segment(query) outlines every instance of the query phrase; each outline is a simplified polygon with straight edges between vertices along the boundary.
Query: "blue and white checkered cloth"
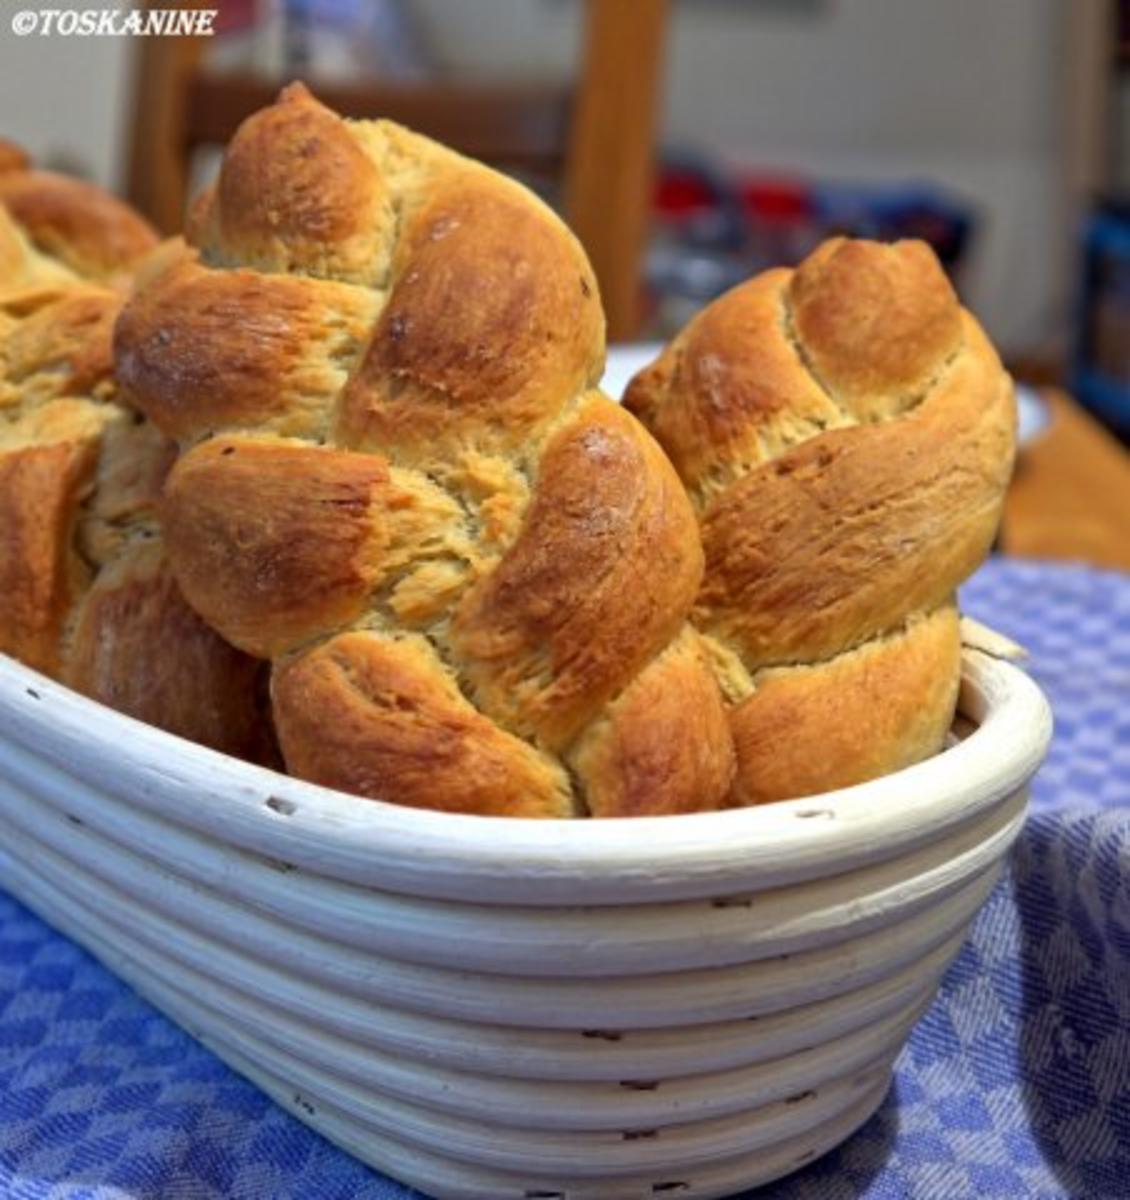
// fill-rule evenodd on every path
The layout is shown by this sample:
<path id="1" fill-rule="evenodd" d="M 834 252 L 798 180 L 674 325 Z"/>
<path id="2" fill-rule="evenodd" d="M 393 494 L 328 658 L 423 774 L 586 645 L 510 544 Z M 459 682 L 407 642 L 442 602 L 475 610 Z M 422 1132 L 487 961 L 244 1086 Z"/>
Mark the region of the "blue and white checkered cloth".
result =
<path id="1" fill-rule="evenodd" d="M 1130 577 L 1073 567 L 994 560 L 963 591 L 964 609 L 1030 648 L 1032 672 L 1052 698 L 1058 725 L 1049 758 L 1035 784 L 1032 816 L 1011 857 L 1010 871 L 976 922 L 970 941 L 948 973 L 939 997 L 899 1060 L 895 1085 L 879 1113 L 841 1148 L 791 1178 L 756 1192 L 760 1200 L 1025 1200 L 1130 1198 Z M 416 1193 L 374 1174 L 281 1111 L 76 948 L 0 891 L 0 1197 L 201 1200 L 408 1200 Z"/>

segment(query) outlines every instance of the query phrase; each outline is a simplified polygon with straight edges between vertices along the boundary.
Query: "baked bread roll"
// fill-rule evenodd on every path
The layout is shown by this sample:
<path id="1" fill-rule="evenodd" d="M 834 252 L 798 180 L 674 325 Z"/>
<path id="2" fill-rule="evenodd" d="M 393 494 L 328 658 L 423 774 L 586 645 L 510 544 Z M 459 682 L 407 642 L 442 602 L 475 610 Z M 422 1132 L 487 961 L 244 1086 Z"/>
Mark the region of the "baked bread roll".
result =
<path id="1" fill-rule="evenodd" d="M 176 449 L 156 428 L 116 403 L 110 335 L 123 298 L 120 290 L 77 280 L 70 269 L 37 252 L 0 205 L 0 650 L 126 713 L 224 751 L 266 762 L 273 760 L 270 732 L 264 716 L 258 664 L 222 642 L 185 604 L 163 559 L 155 515 L 161 486 Z"/>
<path id="2" fill-rule="evenodd" d="M 0 141 L 0 203 L 36 251 L 73 276 L 106 282 L 120 280 L 126 277 L 157 244 L 156 232 L 133 209 L 109 193 L 88 182 L 55 173 L 33 169 L 26 155 L 12 143 Z"/>
<path id="3" fill-rule="evenodd" d="M 388 122 L 345 122 L 293 85 L 275 105 L 244 122 L 227 149 L 216 189 L 195 207 L 189 238 L 197 250 L 139 289 L 117 323 L 115 346 L 119 375 L 131 401 L 184 449 L 167 483 L 162 517 L 172 567 L 190 605 L 232 644 L 273 662 L 273 712 L 287 768 L 296 775 L 370 798 L 460 812 L 544 817 L 679 812 L 717 807 L 729 791 L 734 761 L 721 696 L 686 616 L 699 587 L 702 561 L 694 515 L 670 463 L 637 421 L 594 389 L 604 363 L 603 319 L 593 274 L 580 246 L 552 212 L 518 184 Z"/>
<path id="4" fill-rule="evenodd" d="M 711 650 L 728 702 L 738 761 L 733 799 L 748 804 L 810 794 L 884 775 L 939 751 L 951 722 L 958 688 L 960 647 L 954 591 L 988 553 L 997 525 L 1014 455 L 1015 407 L 1011 383 L 979 324 L 961 307 L 937 260 L 925 244 L 834 240 L 823 245 L 795 270 L 769 270 L 709 305 L 628 388 L 624 404 L 645 423 L 672 459 L 698 512 L 707 566 L 692 618 Z"/>

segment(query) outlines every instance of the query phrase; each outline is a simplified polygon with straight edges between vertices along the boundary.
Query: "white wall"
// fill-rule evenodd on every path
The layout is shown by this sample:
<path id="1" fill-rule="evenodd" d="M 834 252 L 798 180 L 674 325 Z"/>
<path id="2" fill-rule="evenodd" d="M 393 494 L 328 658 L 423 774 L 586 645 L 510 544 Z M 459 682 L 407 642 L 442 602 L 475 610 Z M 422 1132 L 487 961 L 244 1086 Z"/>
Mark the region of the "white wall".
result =
<path id="1" fill-rule="evenodd" d="M 126 152 L 124 115 L 128 104 L 132 69 L 131 40 L 107 37 L 17 37 L 10 32 L 10 16 L 25 5 L 0 4 L 0 135 L 22 143 L 40 163 L 66 166 L 107 186 L 118 187 L 124 174 Z"/>
<path id="2" fill-rule="evenodd" d="M 982 239 L 967 282 L 968 297 L 1007 349 L 1038 344 L 1057 323 L 1055 245 L 1062 217 L 1058 178 L 1059 40 L 1065 0 L 680 0 L 676 10 L 666 81 L 664 132 L 669 141 L 702 143 L 753 166 L 802 170 L 828 179 L 932 179 L 975 203 L 982 216 Z M 124 164 L 123 122 L 118 119 L 128 103 L 130 41 L 113 39 L 14 38 L 0 13 L 0 132 L 24 142 L 39 157 L 64 157 L 104 183 L 119 184 Z M 442 62 L 481 73 L 561 74 L 569 70 L 577 51 L 579 0 L 413 0 Z"/>

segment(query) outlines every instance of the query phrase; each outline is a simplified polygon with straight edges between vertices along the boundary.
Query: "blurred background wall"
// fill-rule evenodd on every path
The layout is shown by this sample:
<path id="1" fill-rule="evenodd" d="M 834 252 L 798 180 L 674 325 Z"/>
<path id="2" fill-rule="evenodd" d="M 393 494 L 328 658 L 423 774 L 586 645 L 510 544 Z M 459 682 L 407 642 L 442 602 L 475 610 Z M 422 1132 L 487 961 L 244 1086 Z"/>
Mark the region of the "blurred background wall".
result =
<path id="1" fill-rule="evenodd" d="M 665 77 L 663 139 L 669 145 L 702 145 L 728 159 L 758 166 L 854 180 L 897 181 L 915 178 L 943 183 L 975 206 L 982 225 L 963 285 L 999 342 L 1009 348 L 1022 348 L 1047 336 L 1063 297 L 1057 285 L 1057 227 L 1063 216 L 1060 190 L 1063 2 L 1057 0 L 691 0 L 677 8 Z M 534 70 L 562 70 L 574 55 L 578 8 L 567 0 L 486 0 L 486 4 L 417 0 L 444 61 L 487 72 L 523 64 Z"/>
<path id="2" fill-rule="evenodd" d="M 1063 34 L 1070 0 L 685 0 L 675 6 L 664 82 L 662 132 L 665 145 L 697 146 L 744 166 L 859 181 L 929 180 L 969 204 L 980 222 L 961 286 L 1006 352 L 1024 353 L 1046 341 L 1062 323 L 1070 289 L 1064 279 Z M 0 104 L 5 134 L 23 142 L 39 157 L 81 171 L 110 186 L 122 186 L 130 96 L 130 39 L 0 38 Z M 574 0 L 409 0 L 435 58 L 442 66 L 477 73 L 565 73 L 576 56 L 581 6 Z"/>
<path id="3" fill-rule="evenodd" d="M 24 145 L 38 161 L 72 169 L 119 191 L 124 178 L 134 44 L 130 39 L 108 38 L 13 37 L 6 28 L 0 40 L 0 116 L 2 135 Z M 7 6 L 0 20 L 8 19 Z"/>

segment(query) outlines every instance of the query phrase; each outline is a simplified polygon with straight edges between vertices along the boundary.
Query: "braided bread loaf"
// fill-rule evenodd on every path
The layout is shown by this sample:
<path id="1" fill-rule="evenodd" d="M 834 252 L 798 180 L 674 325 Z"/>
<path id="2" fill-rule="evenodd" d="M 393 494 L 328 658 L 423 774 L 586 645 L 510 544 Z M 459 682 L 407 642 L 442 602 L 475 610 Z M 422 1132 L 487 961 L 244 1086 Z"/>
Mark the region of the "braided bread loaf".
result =
<path id="1" fill-rule="evenodd" d="M 797 269 L 767 271 L 709 305 L 629 387 L 625 401 L 670 455 L 698 512 L 707 566 L 692 618 L 710 648 L 728 701 L 738 761 L 734 799 L 754 803 L 813 793 L 883 775 L 940 750 L 952 717 L 958 685 L 960 648 L 954 590 L 988 553 L 1014 456 L 1015 408 L 1010 382 L 979 325 L 960 305 L 932 252 L 923 244 L 836 240 L 823 245 Z"/>
<path id="2" fill-rule="evenodd" d="M 299 776 L 369 797 L 453 811 L 533 816 L 614 815 L 717 807 L 730 787 L 733 751 L 719 692 L 686 617 L 701 580 L 701 551 L 692 511 L 668 461 L 638 423 L 593 389 L 603 365 L 603 320 L 592 272 L 577 242 L 550 211 L 514 182 L 390 123 L 344 122 L 296 85 L 241 127 L 225 153 L 218 185 L 195 209 L 189 239 L 198 248 L 137 292 L 116 326 L 117 369 L 133 402 L 185 449 L 167 482 L 163 518 L 172 566 L 189 602 L 225 639 L 273 662 L 273 711 L 287 767 Z"/>
<path id="3" fill-rule="evenodd" d="M 133 265 L 133 248 L 124 260 L 98 240 L 98 221 L 120 204 L 107 196 L 92 229 L 81 226 L 88 185 L 78 185 L 70 215 L 55 230 L 81 229 L 78 249 L 48 238 L 65 262 L 41 254 L 0 204 L 0 650 L 129 714 L 227 752 L 271 761 L 271 742 L 259 695 L 258 664 L 222 642 L 184 603 L 163 559 L 156 521 L 156 502 L 176 448 L 148 423 L 116 403 L 111 347 L 112 326 L 123 301 L 122 291 L 77 279 L 72 268 L 92 259 L 110 276 Z M 66 180 L 52 185 L 56 198 L 67 195 Z"/>

